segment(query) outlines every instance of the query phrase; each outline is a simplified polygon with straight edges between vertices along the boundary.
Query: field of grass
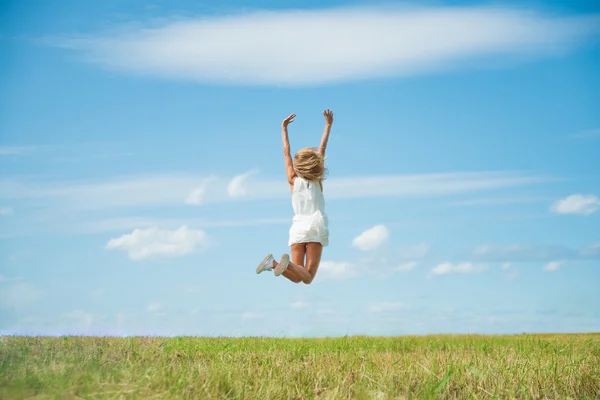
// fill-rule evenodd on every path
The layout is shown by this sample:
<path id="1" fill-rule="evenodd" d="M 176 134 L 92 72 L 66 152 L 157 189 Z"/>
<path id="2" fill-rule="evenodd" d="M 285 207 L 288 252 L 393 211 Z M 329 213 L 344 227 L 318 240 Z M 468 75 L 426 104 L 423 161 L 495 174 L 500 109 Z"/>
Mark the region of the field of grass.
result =
<path id="1" fill-rule="evenodd" d="M 515 398 L 600 399 L 600 334 L 581 335 L 457 336 L 391 337 L 349 337 L 329 339 L 213 338 L 178 337 L 174 338 L 16 337 L 0 337 L 0 399 L 100 398 L 155 399 L 170 398 L 203 399 L 419 399 L 435 398 L 454 399 L 486 398 L 509 399 Z"/>

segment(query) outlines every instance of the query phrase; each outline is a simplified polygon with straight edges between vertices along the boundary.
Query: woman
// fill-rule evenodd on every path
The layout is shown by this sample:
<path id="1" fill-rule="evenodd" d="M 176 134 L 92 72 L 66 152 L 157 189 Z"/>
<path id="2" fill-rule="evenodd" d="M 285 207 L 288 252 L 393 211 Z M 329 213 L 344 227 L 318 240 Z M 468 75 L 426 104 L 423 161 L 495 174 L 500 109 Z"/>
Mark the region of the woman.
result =
<path id="1" fill-rule="evenodd" d="M 315 277 L 320 263 L 323 247 L 328 245 L 329 232 L 323 192 L 323 181 L 326 170 L 324 163 L 326 148 L 333 120 L 333 114 L 330 109 L 323 112 L 326 123 L 320 146 L 317 150 L 313 148 L 304 148 L 298 151 L 292 161 L 287 128 L 296 116 L 294 113 L 282 121 L 282 138 L 287 179 L 290 186 L 294 216 L 292 225 L 289 231 L 289 239 L 288 244 L 291 248 L 291 262 L 287 253 L 283 255 L 281 260 L 278 264 L 270 253 L 260 264 L 256 270 L 257 274 L 266 271 L 274 270 L 275 276 L 283 275 L 292 282 L 310 284 Z"/>

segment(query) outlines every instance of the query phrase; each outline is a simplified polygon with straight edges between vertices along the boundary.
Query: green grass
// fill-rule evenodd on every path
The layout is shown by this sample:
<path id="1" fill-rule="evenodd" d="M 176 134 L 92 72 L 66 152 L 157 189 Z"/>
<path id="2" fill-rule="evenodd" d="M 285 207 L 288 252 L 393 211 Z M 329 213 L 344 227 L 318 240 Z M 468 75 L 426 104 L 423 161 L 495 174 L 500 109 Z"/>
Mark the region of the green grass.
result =
<path id="1" fill-rule="evenodd" d="M 434 398 L 455 399 L 483 398 L 510 399 L 515 398 L 600 399 L 600 334 L 582 335 L 456 336 L 393 337 L 356 337 L 325 339 L 223 338 L 201 338 L 187 337 L 165 338 L 21 337 L 6 336 L 0 338 L 0 399 L 138 398 L 239 399 L 422 399 Z"/>

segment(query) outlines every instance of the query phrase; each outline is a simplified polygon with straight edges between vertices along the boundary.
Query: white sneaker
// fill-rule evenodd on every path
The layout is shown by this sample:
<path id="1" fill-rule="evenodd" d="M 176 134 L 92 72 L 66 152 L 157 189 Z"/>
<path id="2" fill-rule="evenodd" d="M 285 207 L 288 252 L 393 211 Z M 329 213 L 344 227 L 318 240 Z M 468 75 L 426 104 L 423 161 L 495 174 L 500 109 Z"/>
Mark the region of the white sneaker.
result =
<path id="1" fill-rule="evenodd" d="M 270 271 L 274 269 L 273 265 L 274 259 L 271 253 L 265 257 L 265 258 L 258 266 L 256 269 L 256 273 L 259 274 L 265 271 Z"/>
<path id="2" fill-rule="evenodd" d="M 281 275 L 287 268 L 289 263 L 289 256 L 288 254 L 284 254 L 281 259 L 274 271 L 274 275 L 277 276 Z"/>

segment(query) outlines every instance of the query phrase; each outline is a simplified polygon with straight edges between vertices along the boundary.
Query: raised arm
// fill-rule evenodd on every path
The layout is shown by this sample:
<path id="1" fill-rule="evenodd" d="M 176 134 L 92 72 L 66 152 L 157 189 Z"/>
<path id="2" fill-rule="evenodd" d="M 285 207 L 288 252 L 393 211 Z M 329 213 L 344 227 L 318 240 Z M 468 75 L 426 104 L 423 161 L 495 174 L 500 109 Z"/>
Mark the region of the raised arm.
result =
<path id="1" fill-rule="evenodd" d="M 323 114 L 326 120 L 326 123 L 321 141 L 319 149 L 319 153 L 321 156 L 325 156 L 325 153 L 332 124 L 333 124 L 333 112 L 328 109 L 323 112 Z"/>
<path id="2" fill-rule="evenodd" d="M 287 127 L 289 123 L 293 122 L 293 118 L 297 115 L 292 114 L 282 121 L 282 141 L 284 153 L 284 160 L 288 182 L 291 185 L 293 185 L 296 174 L 294 169 L 292 160 Z"/>

